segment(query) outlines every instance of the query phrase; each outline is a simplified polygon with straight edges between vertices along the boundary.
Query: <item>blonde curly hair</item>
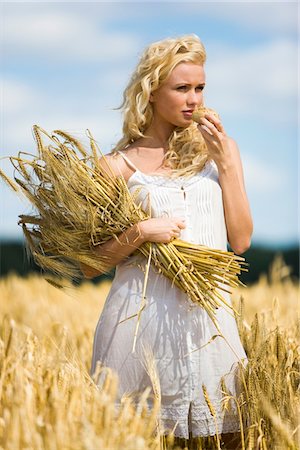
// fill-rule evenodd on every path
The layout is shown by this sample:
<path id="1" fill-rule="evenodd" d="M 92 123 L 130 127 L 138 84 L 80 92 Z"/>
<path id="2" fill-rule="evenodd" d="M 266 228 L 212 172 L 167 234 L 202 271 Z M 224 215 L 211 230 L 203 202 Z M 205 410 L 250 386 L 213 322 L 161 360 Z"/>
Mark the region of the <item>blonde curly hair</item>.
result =
<path id="1" fill-rule="evenodd" d="M 206 62 L 206 52 L 204 46 L 197 35 L 193 34 L 174 38 L 168 38 L 151 44 L 145 49 L 135 70 L 123 94 L 123 102 L 117 109 L 122 109 L 124 118 L 123 127 L 123 136 L 112 150 L 110 154 L 115 155 L 119 150 L 123 150 L 139 138 L 148 137 L 144 134 L 150 125 L 153 117 L 152 105 L 149 101 L 150 93 L 159 88 L 163 82 L 167 80 L 173 69 L 181 62 L 191 62 L 202 65 Z M 168 147 L 164 159 L 164 167 L 170 168 L 170 177 L 191 176 L 201 170 L 210 159 L 205 142 L 194 121 L 189 127 L 175 127 L 168 140 Z"/>

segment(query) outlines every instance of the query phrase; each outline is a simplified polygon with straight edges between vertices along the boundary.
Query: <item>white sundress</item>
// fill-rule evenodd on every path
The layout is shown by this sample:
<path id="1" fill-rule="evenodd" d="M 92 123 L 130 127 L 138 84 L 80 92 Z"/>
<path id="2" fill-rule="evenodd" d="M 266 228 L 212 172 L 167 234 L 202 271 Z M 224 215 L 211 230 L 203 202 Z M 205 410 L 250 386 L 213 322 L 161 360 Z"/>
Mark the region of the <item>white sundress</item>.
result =
<path id="1" fill-rule="evenodd" d="M 173 430 L 175 436 L 185 438 L 235 432 L 240 429 L 238 417 L 234 407 L 228 411 L 223 411 L 220 380 L 223 375 L 229 392 L 236 396 L 239 392 L 237 369 L 238 360 L 246 365 L 247 358 L 239 336 L 235 319 L 224 306 L 218 309 L 216 315 L 221 331 L 227 341 L 219 336 L 207 343 L 218 332 L 205 310 L 192 302 L 187 295 L 151 266 L 146 291 L 146 305 L 141 314 L 134 354 L 132 350 L 138 312 L 141 305 L 146 258 L 139 254 L 130 257 L 117 265 L 112 284 L 95 330 L 90 376 L 94 373 L 97 361 L 115 371 L 119 376 L 118 396 L 119 406 L 121 397 L 129 393 L 141 392 L 148 386 L 153 386 L 145 360 L 145 349 L 150 349 L 154 359 L 160 386 L 161 399 L 160 422 L 164 435 Z M 151 217 L 180 217 L 186 220 L 186 228 L 181 231 L 180 239 L 218 249 L 227 250 L 227 236 L 222 199 L 222 190 L 218 181 L 218 170 L 214 161 L 207 162 L 203 170 L 190 178 L 181 177 L 172 179 L 164 175 L 151 175 L 140 172 L 123 153 L 119 152 L 135 171 L 127 182 L 130 191 L 141 188 L 138 199 L 146 211 L 150 200 Z M 216 410 L 216 417 L 212 416 L 204 396 L 202 385 L 205 385 L 210 400 Z M 221 292 L 231 305 L 230 293 Z"/>

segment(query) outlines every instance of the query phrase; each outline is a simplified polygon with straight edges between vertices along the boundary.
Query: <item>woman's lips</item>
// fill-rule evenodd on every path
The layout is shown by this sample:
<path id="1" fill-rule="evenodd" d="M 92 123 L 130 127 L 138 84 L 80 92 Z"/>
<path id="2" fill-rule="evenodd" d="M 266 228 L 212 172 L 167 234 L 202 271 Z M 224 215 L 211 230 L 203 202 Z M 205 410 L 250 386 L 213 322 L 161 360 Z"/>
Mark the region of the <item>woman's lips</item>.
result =
<path id="1" fill-rule="evenodd" d="M 183 113 L 186 117 L 191 118 L 192 116 L 193 111 L 183 111 Z"/>

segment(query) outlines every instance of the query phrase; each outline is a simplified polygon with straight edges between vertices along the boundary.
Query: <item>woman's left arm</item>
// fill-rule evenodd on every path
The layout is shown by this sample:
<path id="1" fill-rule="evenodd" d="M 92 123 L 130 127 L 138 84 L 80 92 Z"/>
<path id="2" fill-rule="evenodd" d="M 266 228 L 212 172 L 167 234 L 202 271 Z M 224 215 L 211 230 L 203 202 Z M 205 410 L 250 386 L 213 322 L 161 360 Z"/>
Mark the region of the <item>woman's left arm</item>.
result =
<path id="1" fill-rule="evenodd" d="M 227 239 L 233 251 L 237 254 L 242 254 L 251 246 L 251 236 L 253 232 L 253 222 L 251 217 L 250 208 L 245 188 L 242 165 L 239 150 L 237 144 L 232 138 L 228 138 L 232 154 L 232 157 L 225 163 L 218 164 L 219 180 L 222 191 L 224 209 L 227 232 Z"/>
<path id="2" fill-rule="evenodd" d="M 207 113 L 198 126 L 204 138 L 209 151 L 218 168 L 219 177 L 219 181 L 222 191 L 225 219 L 227 231 L 227 239 L 233 251 L 237 254 L 242 254 L 250 247 L 253 230 L 253 223 L 245 187 L 242 164 L 239 149 L 237 144 L 233 139 L 226 135 L 225 131 L 221 122 L 212 115 Z"/>

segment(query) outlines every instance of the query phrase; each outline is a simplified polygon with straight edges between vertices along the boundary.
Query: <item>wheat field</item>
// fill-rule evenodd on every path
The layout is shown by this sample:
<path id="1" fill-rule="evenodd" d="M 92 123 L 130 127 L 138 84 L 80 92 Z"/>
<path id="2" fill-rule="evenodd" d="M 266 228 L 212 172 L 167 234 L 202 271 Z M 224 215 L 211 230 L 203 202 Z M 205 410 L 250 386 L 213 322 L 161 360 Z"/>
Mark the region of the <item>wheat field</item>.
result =
<path id="1" fill-rule="evenodd" d="M 219 438 L 195 438 L 187 440 L 162 435 L 159 431 L 159 401 L 154 397 L 154 407 L 150 410 L 147 406 L 147 397 L 150 393 L 150 388 L 140 395 L 138 406 L 129 398 L 124 398 L 121 410 L 115 411 L 114 405 L 117 389 L 117 376 L 108 368 L 100 367 L 93 380 L 89 375 L 94 330 L 110 287 L 110 282 L 94 285 L 87 281 L 76 287 L 69 285 L 62 291 L 50 284 L 42 276 L 34 275 L 23 278 L 12 274 L 0 280 L 1 297 L 0 308 L 0 399 L 0 449 L 105 450 L 215 449 L 222 449 Z M 241 428 L 241 449 L 297 449 L 300 435 L 299 418 L 300 381 L 299 310 L 299 285 L 289 275 L 289 269 L 279 257 L 274 260 L 268 276 L 263 275 L 255 285 L 236 288 L 232 295 L 234 305 L 241 313 L 237 320 L 240 334 L 249 362 L 242 375 L 244 389 L 240 396 L 234 400 L 240 414 Z M 95 382 L 102 371 L 107 375 L 105 383 L 100 390 Z"/>

